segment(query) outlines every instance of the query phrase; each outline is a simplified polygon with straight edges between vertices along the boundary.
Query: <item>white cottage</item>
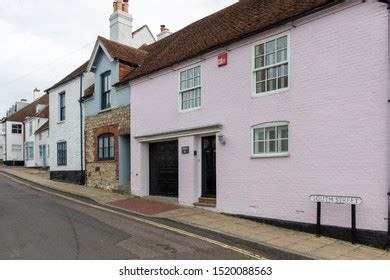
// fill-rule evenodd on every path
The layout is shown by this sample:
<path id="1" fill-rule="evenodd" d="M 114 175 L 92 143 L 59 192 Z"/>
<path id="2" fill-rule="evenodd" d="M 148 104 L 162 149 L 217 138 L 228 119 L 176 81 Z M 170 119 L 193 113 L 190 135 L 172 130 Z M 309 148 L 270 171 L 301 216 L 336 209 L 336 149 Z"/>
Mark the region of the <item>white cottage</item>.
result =
<path id="1" fill-rule="evenodd" d="M 83 185 L 85 178 L 84 172 L 85 168 L 84 153 L 83 149 L 84 143 L 83 137 L 84 125 L 84 118 L 80 100 L 83 96 L 85 90 L 93 84 L 94 80 L 94 73 L 85 73 L 88 62 L 86 62 L 46 91 L 48 93 L 51 106 L 49 110 L 51 133 L 48 144 L 51 150 L 49 154 L 50 176 L 51 180 L 61 181 Z"/>
<path id="2" fill-rule="evenodd" d="M 27 151 L 25 145 L 26 140 L 25 136 L 26 132 L 29 136 L 29 127 L 26 131 L 25 124 L 26 120 L 27 120 L 37 115 L 37 108 L 43 108 L 48 105 L 49 100 L 48 95 L 45 95 L 36 100 L 32 103 L 20 110 L 6 118 L 4 122 L 5 126 L 5 147 L 4 164 L 11 166 L 24 166 L 25 162 L 25 154 Z M 30 144 L 28 144 L 29 149 L 27 150 L 31 157 L 31 151 Z"/>

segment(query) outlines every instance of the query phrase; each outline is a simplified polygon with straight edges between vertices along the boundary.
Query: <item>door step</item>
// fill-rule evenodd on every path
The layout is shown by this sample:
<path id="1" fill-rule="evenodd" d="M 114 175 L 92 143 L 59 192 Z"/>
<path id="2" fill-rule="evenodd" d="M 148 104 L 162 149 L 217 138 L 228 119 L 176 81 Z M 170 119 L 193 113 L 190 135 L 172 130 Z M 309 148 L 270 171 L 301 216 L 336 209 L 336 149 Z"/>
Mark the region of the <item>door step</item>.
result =
<path id="1" fill-rule="evenodd" d="M 199 198 L 199 202 L 195 203 L 194 202 L 194 206 L 207 207 L 216 207 L 216 198 L 212 198 L 202 197 L 203 198 Z"/>

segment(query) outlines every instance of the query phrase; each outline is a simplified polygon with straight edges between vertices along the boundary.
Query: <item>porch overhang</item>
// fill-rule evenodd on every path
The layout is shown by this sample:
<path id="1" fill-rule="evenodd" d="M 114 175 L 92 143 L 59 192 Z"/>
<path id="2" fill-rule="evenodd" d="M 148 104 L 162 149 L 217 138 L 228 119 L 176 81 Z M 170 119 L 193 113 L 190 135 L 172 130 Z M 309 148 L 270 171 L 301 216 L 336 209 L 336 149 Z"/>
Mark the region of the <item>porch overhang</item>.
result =
<path id="1" fill-rule="evenodd" d="M 205 134 L 216 133 L 220 132 L 222 130 L 223 126 L 222 124 L 215 124 L 213 125 L 203 126 L 199 127 L 195 127 L 186 129 L 170 131 L 153 134 L 138 136 L 134 137 L 137 141 L 141 143 L 148 142 L 153 142 L 157 141 L 174 139 L 183 137 L 199 135 Z"/>

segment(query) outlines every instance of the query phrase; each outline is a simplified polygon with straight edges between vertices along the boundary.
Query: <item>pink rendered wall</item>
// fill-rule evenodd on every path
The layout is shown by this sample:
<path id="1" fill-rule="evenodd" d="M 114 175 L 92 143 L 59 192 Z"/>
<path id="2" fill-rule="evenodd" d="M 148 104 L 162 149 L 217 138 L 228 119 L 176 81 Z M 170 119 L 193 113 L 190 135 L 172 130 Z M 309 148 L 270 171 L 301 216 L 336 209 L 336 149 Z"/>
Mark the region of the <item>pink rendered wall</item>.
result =
<path id="1" fill-rule="evenodd" d="M 216 54 L 210 54 L 202 63 L 202 108 L 188 113 L 178 113 L 178 81 L 179 71 L 170 70 L 152 75 L 153 79 L 133 81 L 131 85 L 132 97 L 132 136 L 137 136 L 220 123 L 224 125 L 222 133 L 226 136 L 227 146 L 217 146 L 217 173 L 218 211 L 293 221 L 315 223 L 316 207 L 308 198 L 311 194 L 353 195 L 362 197 L 364 202 L 358 209 L 358 228 L 386 231 L 388 176 L 388 141 L 387 66 L 387 41 L 388 23 L 386 5 L 370 1 L 306 23 L 297 23 L 297 28 L 290 28 L 291 60 L 291 90 L 282 93 L 254 98 L 251 94 L 252 82 L 252 72 L 251 68 L 253 43 L 278 33 L 261 34 L 229 47 L 229 65 L 218 69 Z M 251 126 L 270 121 L 290 121 L 290 157 L 283 158 L 251 159 Z M 148 195 L 147 175 L 144 150 L 136 140 L 132 139 L 132 187 L 135 194 Z M 350 227 L 350 210 L 347 206 L 325 205 L 323 209 L 323 224 Z M 193 189 L 192 180 L 180 179 L 180 190 Z M 188 66 L 184 63 L 177 68 Z M 193 169 L 190 174 L 193 178 Z"/>

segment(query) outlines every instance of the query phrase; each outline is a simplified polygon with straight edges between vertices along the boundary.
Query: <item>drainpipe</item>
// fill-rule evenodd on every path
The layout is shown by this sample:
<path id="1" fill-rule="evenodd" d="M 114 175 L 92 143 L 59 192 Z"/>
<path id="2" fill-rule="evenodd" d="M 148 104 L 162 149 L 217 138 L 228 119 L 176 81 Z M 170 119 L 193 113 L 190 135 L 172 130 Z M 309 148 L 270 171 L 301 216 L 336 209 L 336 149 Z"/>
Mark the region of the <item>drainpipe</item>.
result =
<path id="1" fill-rule="evenodd" d="M 83 177 L 82 182 L 80 183 L 84 184 L 85 179 L 84 170 L 84 160 L 83 151 L 84 153 L 83 145 L 84 141 L 83 132 L 83 107 L 82 109 L 83 103 L 82 104 L 83 96 L 83 74 L 81 74 L 80 77 L 80 97 L 79 101 L 80 107 L 80 162 L 81 160 L 80 168 L 81 166 L 80 171 Z"/>
<path id="2" fill-rule="evenodd" d="M 390 0 L 387 0 L 387 4 L 388 4 L 387 8 L 388 12 L 388 71 L 388 77 L 387 75 L 388 83 L 388 88 L 387 86 L 388 93 L 389 95 L 390 87 Z M 387 194 L 388 198 L 388 215 L 387 219 L 388 223 L 387 242 L 386 247 L 389 251 L 390 249 L 390 182 L 388 182 L 389 186 L 388 185 L 389 189 Z M 390 98 L 389 101 L 390 103 Z"/>

